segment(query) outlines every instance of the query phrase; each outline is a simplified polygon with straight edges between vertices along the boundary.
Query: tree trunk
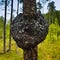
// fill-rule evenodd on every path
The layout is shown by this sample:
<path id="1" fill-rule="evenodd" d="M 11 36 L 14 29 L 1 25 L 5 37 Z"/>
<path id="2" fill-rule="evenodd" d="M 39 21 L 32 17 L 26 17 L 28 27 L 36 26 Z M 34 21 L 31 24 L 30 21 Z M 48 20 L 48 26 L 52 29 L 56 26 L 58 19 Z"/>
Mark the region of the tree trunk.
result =
<path id="1" fill-rule="evenodd" d="M 36 0 L 23 0 L 23 14 L 26 15 L 32 15 L 36 14 Z M 33 48 L 32 48 L 29 50 L 24 50 L 24 60 L 37 60 L 37 46 Z"/>
<path id="2" fill-rule="evenodd" d="M 9 43 L 9 52 L 11 49 L 11 24 L 12 20 L 13 8 L 13 0 L 11 0 L 11 13 L 10 24 L 10 32 Z"/>
<path id="3" fill-rule="evenodd" d="M 4 18 L 5 16 L 4 23 L 4 53 L 6 53 L 6 21 L 7 9 L 7 0 L 5 0 L 5 13 Z"/>
<path id="4" fill-rule="evenodd" d="M 28 50 L 24 50 L 24 60 L 37 60 L 37 46 Z"/>
<path id="5" fill-rule="evenodd" d="M 25 15 L 30 14 L 31 15 L 36 13 L 36 0 L 23 0 L 23 12 Z"/>

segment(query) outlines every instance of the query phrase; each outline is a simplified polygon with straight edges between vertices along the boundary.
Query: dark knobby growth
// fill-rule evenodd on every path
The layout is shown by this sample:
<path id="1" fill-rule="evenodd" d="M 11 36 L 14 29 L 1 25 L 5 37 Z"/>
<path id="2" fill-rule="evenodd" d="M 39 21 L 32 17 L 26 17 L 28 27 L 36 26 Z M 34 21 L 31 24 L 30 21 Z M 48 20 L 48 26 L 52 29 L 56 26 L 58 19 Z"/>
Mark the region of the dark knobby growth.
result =
<path id="1" fill-rule="evenodd" d="M 28 15 L 20 14 L 13 20 L 11 27 L 11 33 L 18 46 L 24 49 L 29 49 L 36 46 L 38 44 L 44 40 L 48 32 L 48 23 L 47 22 L 41 14 Z"/>

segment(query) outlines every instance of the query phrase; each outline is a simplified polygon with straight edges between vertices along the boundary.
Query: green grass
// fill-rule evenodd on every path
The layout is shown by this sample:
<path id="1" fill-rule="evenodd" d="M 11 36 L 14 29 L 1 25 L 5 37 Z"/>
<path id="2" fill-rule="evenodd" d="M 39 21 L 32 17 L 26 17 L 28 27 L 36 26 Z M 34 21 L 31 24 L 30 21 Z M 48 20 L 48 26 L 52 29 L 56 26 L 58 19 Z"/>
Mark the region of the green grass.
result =
<path id="1" fill-rule="evenodd" d="M 16 52 L 16 44 L 12 39 L 11 50 L 10 52 L 6 52 L 6 53 L 5 55 L 3 52 L 3 40 L 0 40 L 0 60 L 23 60 L 23 50 L 22 49 L 17 47 L 18 52 L 17 50 Z M 9 40 L 7 40 L 6 43 L 6 51 L 8 50 L 9 46 Z"/>
<path id="2" fill-rule="evenodd" d="M 0 54 L 0 60 L 23 60 L 23 56 L 22 58 L 21 54 L 18 54 L 14 51 L 10 51 L 12 52 L 8 52 L 5 54 Z"/>
<path id="3" fill-rule="evenodd" d="M 48 43 L 45 41 L 39 45 L 38 48 L 38 60 L 60 60 L 60 42 L 53 43 L 49 43 L 48 41 Z"/>

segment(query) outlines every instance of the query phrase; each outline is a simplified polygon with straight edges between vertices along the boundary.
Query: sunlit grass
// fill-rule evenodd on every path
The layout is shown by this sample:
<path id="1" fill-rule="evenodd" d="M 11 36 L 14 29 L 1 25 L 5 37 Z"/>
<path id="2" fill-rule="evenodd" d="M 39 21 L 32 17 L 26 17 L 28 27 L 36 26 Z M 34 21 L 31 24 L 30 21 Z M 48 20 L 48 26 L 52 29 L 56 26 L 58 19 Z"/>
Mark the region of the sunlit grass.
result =
<path id="1" fill-rule="evenodd" d="M 44 42 L 38 45 L 38 59 L 41 60 L 39 59 L 44 60 L 60 60 L 60 42 L 58 41 L 57 40 L 55 44 L 55 41 L 52 45 L 52 43 L 48 43 L 51 41 L 45 40 Z M 49 42 L 46 42 L 47 41 Z"/>
<path id="2" fill-rule="evenodd" d="M 11 52 L 7 52 L 6 54 L 0 54 L 0 60 L 23 60 L 23 58 L 20 53 L 18 54 L 17 55 L 16 51 L 9 51 Z"/>
<path id="3" fill-rule="evenodd" d="M 3 40 L 0 40 L 0 60 L 23 60 L 23 50 L 21 48 L 17 47 L 17 46 L 14 40 L 12 40 L 12 42 L 11 42 L 11 51 L 10 52 L 8 50 L 9 49 L 9 40 L 8 39 L 6 39 L 6 54 L 4 54 L 4 51 L 3 51 L 4 45 L 3 45 Z M 16 47 L 17 47 L 17 48 Z"/>

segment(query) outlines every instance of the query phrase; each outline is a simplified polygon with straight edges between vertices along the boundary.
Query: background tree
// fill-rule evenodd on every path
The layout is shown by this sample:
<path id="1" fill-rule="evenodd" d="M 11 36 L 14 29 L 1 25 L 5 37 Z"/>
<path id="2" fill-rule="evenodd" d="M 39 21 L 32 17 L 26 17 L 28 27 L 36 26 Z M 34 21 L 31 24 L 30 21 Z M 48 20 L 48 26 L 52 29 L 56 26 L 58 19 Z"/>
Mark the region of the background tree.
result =
<path id="1" fill-rule="evenodd" d="M 5 10 L 4 21 L 4 53 L 6 53 L 6 22 L 7 10 L 7 0 L 5 0 Z"/>
<path id="2" fill-rule="evenodd" d="M 5 0 L 0 0 L 0 5 L 4 5 L 5 4 Z M 11 0 L 7 0 L 7 7 L 9 5 L 10 1 Z"/>
<path id="3" fill-rule="evenodd" d="M 44 13 L 44 5 L 45 5 L 47 1 L 50 1 L 48 0 L 41 0 L 43 7 L 43 15 Z"/>
<path id="4" fill-rule="evenodd" d="M 55 18 L 57 18 L 59 26 L 60 26 L 60 11 L 57 11 L 56 9 L 55 14 Z"/>
<path id="5" fill-rule="evenodd" d="M 23 3 L 23 0 L 19 0 L 20 3 Z"/>
<path id="6" fill-rule="evenodd" d="M 37 11 L 39 11 L 43 8 L 41 3 L 39 2 L 37 2 Z"/>
<path id="7" fill-rule="evenodd" d="M 47 5 L 50 16 L 50 23 L 54 23 L 55 22 L 54 19 L 55 15 L 54 17 L 56 9 L 55 8 L 55 4 L 54 6 L 55 2 L 53 1 L 49 3 L 48 2 L 48 7 Z"/>
<path id="8" fill-rule="evenodd" d="M 2 39 L 3 33 L 3 24 L 4 20 L 3 22 L 4 19 L 2 15 L 0 18 L 0 39 Z"/>
<path id="9" fill-rule="evenodd" d="M 10 31 L 9 42 L 9 50 L 11 50 L 11 24 L 13 16 L 13 0 L 11 0 L 11 13 L 10 24 Z"/>

